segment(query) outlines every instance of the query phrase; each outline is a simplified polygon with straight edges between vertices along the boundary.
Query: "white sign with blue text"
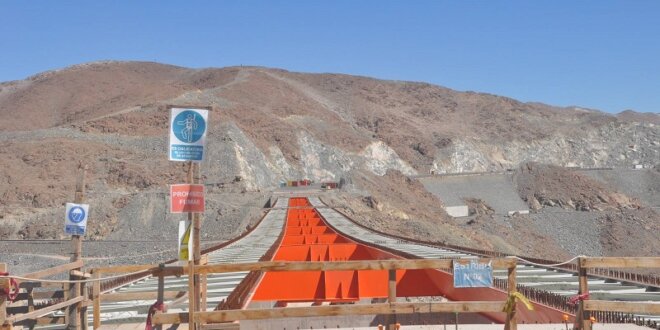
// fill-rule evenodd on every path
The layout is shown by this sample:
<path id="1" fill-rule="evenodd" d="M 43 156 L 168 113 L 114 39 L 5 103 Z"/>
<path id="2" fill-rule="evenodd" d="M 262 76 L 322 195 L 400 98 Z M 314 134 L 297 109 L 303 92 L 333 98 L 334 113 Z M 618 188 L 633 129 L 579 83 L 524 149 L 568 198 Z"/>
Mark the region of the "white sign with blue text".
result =
<path id="1" fill-rule="evenodd" d="M 201 162 L 204 158 L 204 150 L 207 128 L 208 110 L 201 109 L 171 108 L 171 114 L 169 160 L 174 161 L 188 161 Z"/>
<path id="2" fill-rule="evenodd" d="M 66 203 L 65 226 L 65 233 L 71 235 L 85 235 L 86 226 L 89 212 L 89 204 L 82 204 Z"/>
<path id="3" fill-rule="evenodd" d="M 491 262 L 485 263 L 480 263 L 477 261 L 472 261 L 465 263 L 458 261 L 453 261 L 454 279 L 454 287 L 457 288 L 480 287 L 492 287 L 493 283 L 493 274 Z"/>

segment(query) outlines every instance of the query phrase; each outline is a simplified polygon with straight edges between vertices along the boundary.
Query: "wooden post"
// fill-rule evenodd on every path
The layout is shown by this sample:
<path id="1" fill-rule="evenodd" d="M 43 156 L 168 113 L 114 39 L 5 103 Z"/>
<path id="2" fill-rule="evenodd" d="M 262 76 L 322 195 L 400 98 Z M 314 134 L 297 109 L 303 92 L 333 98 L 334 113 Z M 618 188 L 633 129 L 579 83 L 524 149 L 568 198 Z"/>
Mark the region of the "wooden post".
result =
<path id="1" fill-rule="evenodd" d="M 6 295 L 0 295 L 0 328 L 3 329 L 5 328 L 5 323 L 7 315 L 6 308 L 7 310 Z M 10 283 L 9 279 L 2 279 L 0 282 L 0 288 L 4 288 L 6 290 L 10 290 Z M 7 263 L 0 263 L 0 272 L 7 272 Z"/>
<path id="2" fill-rule="evenodd" d="M 28 295 L 27 299 L 28 309 L 28 313 L 32 312 L 35 310 L 34 305 L 34 298 L 33 289 L 35 288 L 29 287 L 31 288 L 27 288 L 27 295 Z M 35 326 L 36 324 L 36 320 L 31 320 L 29 324 L 28 328 L 32 330 Z"/>
<path id="3" fill-rule="evenodd" d="M 194 264 L 193 260 L 188 259 L 188 295 L 189 311 L 188 328 L 191 330 L 195 330 L 194 324 L 195 298 L 194 271 Z M 189 160 L 188 164 L 187 183 L 192 185 L 193 181 L 193 162 Z M 192 223 L 194 216 L 190 211 L 187 215 L 189 223 L 192 225 Z M 190 239 L 194 239 L 194 233 L 191 233 Z M 189 250 L 188 252 L 190 257 L 191 250 Z M 193 247 L 195 243 L 193 240 Z M 194 260 L 194 253 L 193 258 Z"/>
<path id="4" fill-rule="evenodd" d="M 192 223 L 193 253 L 193 261 L 195 266 L 199 266 L 201 259 L 201 244 L 200 240 L 201 222 L 201 214 L 197 213 L 192 213 Z M 194 285 L 195 311 L 201 311 L 201 291 L 200 274 L 194 274 L 193 272 Z M 199 163 L 193 162 L 192 166 L 193 184 L 200 184 L 201 179 Z"/>
<path id="5" fill-rule="evenodd" d="M 396 269 L 389 269 L 388 274 L 388 303 L 393 304 L 391 303 L 396 303 Z M 387 318 L 388 322 L 387 323 L 387 330 L 395 330 L 395 325 L 397 321 L 396 314 L 389 314 Z"/>
<path id="6" fill-rule="evenodd" d="M 100 272 L 93 270 L 93 277 L 95 280 L 93 284 L 93 329 L 99 329 L 101 325 L 100 315 L 101 297 L 101 284 L 99 280 L 100 278 Z"/>
<path id="7" fill-rule="evenodd" d="M 164 269 L 165 265 L 166 264 L 162 263 L 158 265 L 161 271 L 158 274 L 158 282 L 157 301 L 163 303 L 164 303 L 164 294 L 165 284 L 164 275 L 162 271 Z M 162 324 L 158 324 L 154 326 L 154 330 L 162 330 Z"/>
<path id="8" fill-rule="evenodd" d="M 194 312 L 200 311 L 201 301 L 200 278 L 199 274 L 196 274 L 194 270 L 196 266 L 200 265 L 201 256 L 200 241 L 201 217 L 199 213 L 188 213 L 188 218 L 192 226 L 191 238 L 193 243 L 192 260 L 188 264 L 190 270 L 188 275 L 189 277 L 189 329 L 196 330 L 196 324 L 194 321 Z M 200 180 L 200 173 L 199 164 L 195 162 L 189 162 L 189 169 L 187 178 L 188 184 L 198 184 Z"/>
<path id="9" fill-rule="evenodd" d="M 81 311 L 82 305 L 80 302 L 67 307 L 67 328 L 71 330 L 81 330 Z M 82 203 L 84 199 L 84 191 L 86 170 L 87 168 L 81 164 L 78 168 L 79 171 L 76 185 L 76 190 L 74 199 L 74 203 Z M 72 244 L 73 252 L 70 260 L 73 262 L 78 261 L 82 258 L 82 237 L 79 235 L 73 235 L 71 240 Z M 68 299 L 72 299 L 80 296 L 81 292 L 81 285 L 78 283 L 71 283 L 69 286 L 69 292 Z M 73 275 L 74 271 L 80 272 L 81 268 L 77 268 L 70 271 L 69 280 L 75 280 L 79 279 L 78 277 Z"/>
<path id="10" fill-rule="evenodd" d="M 517 291 L 516 272 L 516 263 L 514 258 L 513 260 L 513 265 L 509 266 L 508 271 L 507 293 L 510 295 Z M 505 325 L 505 330 L 517 330 L 516 309 L 516 305 L 514 302 L 514 307 L 511 313 L 508 313 L 506 318 Z"/>
<path id="11" fill-rule="evenodd" d="M 200 231 L 202 228 L 202 215 L 198 213 L 193 213 L 192 225 L 193 225 L 192 231 L 193 241 L 193 259 L 195 266 L 199 266 L 202 258 L 201 252 L 200 235 Z M 195 282 L 195 311 L 198 312 L 201 306 L 201 293 L 200 278 L 199 274 L 194 274 Z M 193 183 L 198 184 L 200 183 L 200 176 L 199 163 L 193 163 Z"/>
<path id="12" fill-rule="evenodd" d="M 576 320 L 577 324 L 577 328 L 581 330 L 592 330 L 589 311 L 584 309 L 584 301 L 580 299 Z M 585 263 L 586 259 L 584 257 L 580 257 L 578 260 L 579 289 L 578 296 L 589 292 L 588 287 L 587 268 L 585 267 Z"/>
<path id="13" fill-rule="evenodd" d="M 195 303 L 196 301 L 194 294 L 195 289 L 194 286 L 194 271 L 195 273 L 194 261 L 190 260 L 188 263 L 189 272 L 188 270 L 188 300 L 189 304 L 188 319 L 188 330 L 195 330 L 194 313 L 196 309 Z"/>
<path id="14" fill-rule="evenodd" d="M 207 275 L 208 274 L 204 273 L 200 275 L 200 301 L 201 299 L 200 306 L 200 311 L 206 311 L 207 301 Z M 200 261 L 201 265 L 207 265 L 208 263 L 208 257 L 205 257 Z"/>
<path id="15" fill-rule="evenodd" d="M 87 288 L 86 283 L 80 283 L 80 294 L 83 295 L 84 299 L 80 304 L 80 313 L 79 311 L 81 328 L 83 330 L 88 330 L 88 309 L 89 297 Z"/>
<path id="16" fill-rule="evenodd" d="M 188 275 L 189 279 L 188 295 L 189 305 L 189 329 L 197 329 L 193 317 L 195 312 L 198 311 L 201 304 L 200 297 L 200 284 L 199 275 L 194 273 L 195 265 L 199 265 L 200 257 L 200 237 L 199 233 L 201 228 L 201 215 L 194 213 L 188 213 L 188 219 L 189 223 L 192 227 L 190 237 L 193 241 L 192 261 L 191 259 L 188 263 L 189 269 Z M 188 161 L 189 166 L 188 170 L 187 183 L 190 184 L 199 183 L 200 176 L 199 173 L 199 163 L 191 161 Z M 201 106 L 203 107 L 193 106 L 189 107 L 185 106 L 178 106 L 170 105 L 166 107 L 169 109 L 177 107 L 186 108 L 195 108 L 212 110 L 212 106 Z M 192 251 L 188 251 L 189 255 Z"/>

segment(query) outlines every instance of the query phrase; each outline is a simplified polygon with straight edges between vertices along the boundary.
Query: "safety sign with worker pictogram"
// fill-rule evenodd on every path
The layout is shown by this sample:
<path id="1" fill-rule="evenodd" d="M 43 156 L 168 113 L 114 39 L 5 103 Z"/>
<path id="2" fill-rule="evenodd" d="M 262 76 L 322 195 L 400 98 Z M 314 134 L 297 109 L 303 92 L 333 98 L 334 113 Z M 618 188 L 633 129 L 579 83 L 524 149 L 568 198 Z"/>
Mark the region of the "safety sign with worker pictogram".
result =
<path id="1" fill-rule="evenodd" d="M 84 204 L 66 203 L 65 224 L 65 233 L 71 235 L 84 235 L 85 233 L 87 221 L 89 210 L 89 204 Z"/>
<path id="2" fill-rule="evenodd" d="M 176 161 L 191 161 L 200 162 L 205 158 L 204 150 L 207 128 L 208 110 L 201 109 L 171 108 L 171 114 L 169 160 Z"/>

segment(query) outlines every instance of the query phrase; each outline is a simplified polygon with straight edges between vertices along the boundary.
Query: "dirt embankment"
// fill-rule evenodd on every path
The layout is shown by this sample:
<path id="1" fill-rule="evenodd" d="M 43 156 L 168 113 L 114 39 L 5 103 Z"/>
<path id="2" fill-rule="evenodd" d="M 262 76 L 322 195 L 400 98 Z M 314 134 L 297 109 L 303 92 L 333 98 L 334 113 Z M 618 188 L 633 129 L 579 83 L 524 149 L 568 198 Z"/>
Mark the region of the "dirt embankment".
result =
<path id="1" fill-rule="evenodd" d="M 569 251 L 587 251 L 605 256 L 656 256 L 660 250 L 660 216 L 654 209 L 644 206 L 636 199 L 623 194 L 577 171 L 552 165 L 533 163 L 526 163 L 521 166 L 514 178 L 520 195 L 537 214 L 529 215 L 535 219 L 534 226 L 553 229 L 545 235 L 558 239 L 559 244 Z M 580 217 L 576 211 L 588 211 L 592 216 Z M 571 221 L 559 220 L 568 216 Z"/>
<path id="2" fill-rule="evenodd" d="M 552 240 L 534 231 L 529 218 L 519 217 L 508 223 L 501 221 L 488 205 L 478 199 L 469 199 L 470 208 L 474 213 L 467 222 L 449 217 L 442 207 L 442 202 L 427 191 L 419 181 L 404 176 L 396 171 L 388 171 L 384 177 L 378 177 L 370 174 L 360 173 L 353 178 L 353 184 L 362 192 L 357 194 L 344 191 L 338 191 L 331 195 L 323 197 L 324 201 L 344 212 L 359 223 L 373 229 L 390 234 L 431 242 L 442 243 L 520 255 L 533 256 L 555 260 L 569 257 L 567 253 Z"/>
<path id="3" fill-rule="evenodd" d="M 552 165 L 530 162 L 521 165 L 514 177 L 520 195 L 528 204 L 531 209 L 537 211 L 546 206 L 554 207 L 554 206 L 581 211 L 589 211 L 594 210 L 599 211 L 621 209 L 637 209 L 641 207 L 640 203 L 636 200 L 618 192 L 609 189 L 600 183 L 584 175 L 566 168 Z"/>
<path id="4" fill-rule="evenodd" d="M 603 214 L 600 218 L 603 224 L 600 234 L 601 245 L 603 246 L 603 254 L 609 256 L 657 256 L 660 251 L 660 215 L 649 207 L 635 210 L 625 209 L 618 212 L 610 212 Z"/>
<path id="5" fill-rule="evenodd" d="M 437 242 L 445 241 L 456 244 L 462 237 L 467 238 L 466 234 L 456 227 L 451 225 L 451 220 L 442 207 L 442 202 L 426 190 L 420 182 L 409 178 L 394 170 L 389 170 L 382 178 L 370 173 L 364 172 L 356 173 L 352 179 L 353 184 L 362 192 L 358 195 L 342 192 L 329 196 L 328 200 L 332 206 L 337 206 L 358 222 L 368 227 L 391 234 Z"/>

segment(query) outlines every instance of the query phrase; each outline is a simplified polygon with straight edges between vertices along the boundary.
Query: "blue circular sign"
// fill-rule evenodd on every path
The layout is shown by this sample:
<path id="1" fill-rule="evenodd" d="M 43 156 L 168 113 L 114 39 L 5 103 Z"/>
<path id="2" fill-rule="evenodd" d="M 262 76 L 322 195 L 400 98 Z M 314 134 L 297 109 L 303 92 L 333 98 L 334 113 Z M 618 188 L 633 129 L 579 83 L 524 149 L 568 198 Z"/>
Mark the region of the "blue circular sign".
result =
<path id="1" fill-rule="evenodd" d="M 177 115 L 173 120 L 172 129 L 175 136 L 181 141 L 185 143 L 195 143 L 203 136 L 206 128 L 206 124 L 204 118 L 194 111 L 186 110 Z"/>
<path id="2" fill-rule="evenodd" d="M 78 223 L 82 222 L 85 218 L 85 212 L 83 208 L 79 206 L 74 206 L 69 210 L 68 215 L 67 214 L 69 220 L 74 223 Z"/>

